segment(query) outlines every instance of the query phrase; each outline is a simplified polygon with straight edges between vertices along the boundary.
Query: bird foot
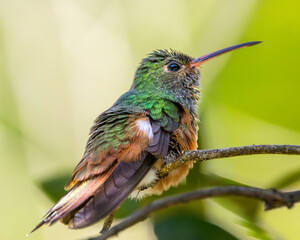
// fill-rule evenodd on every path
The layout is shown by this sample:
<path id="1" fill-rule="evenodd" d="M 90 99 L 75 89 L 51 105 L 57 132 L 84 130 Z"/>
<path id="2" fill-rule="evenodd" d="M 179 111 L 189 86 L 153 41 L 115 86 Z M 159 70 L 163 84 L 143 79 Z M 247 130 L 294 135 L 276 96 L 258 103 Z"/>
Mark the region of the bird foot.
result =
<path id="1" fill-rule="evenodd" d="M 163 178 L 167 176 L 170 172 L 182 166 L 183 164 L 184 166 L 185 161 L 181 160 L 183 159 L 177 158 L 176 160 L 170 163 L 165 164 L 159 171 L 158 174 L 159 178 Z"/>

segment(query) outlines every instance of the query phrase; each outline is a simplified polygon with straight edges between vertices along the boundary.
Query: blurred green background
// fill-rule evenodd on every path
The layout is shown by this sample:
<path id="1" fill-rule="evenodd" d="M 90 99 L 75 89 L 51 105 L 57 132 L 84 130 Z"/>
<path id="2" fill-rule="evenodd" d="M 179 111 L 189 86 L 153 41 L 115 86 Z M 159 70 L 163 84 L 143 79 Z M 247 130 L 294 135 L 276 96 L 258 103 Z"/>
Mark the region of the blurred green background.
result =
<path id="1" fill-rule="evenodd" d="M 238 50 L 211 61 L 202 68 L 202 88 L 203 101 L 199 107 L 200 120 L 199 142 L 200 148 L 215 148 L 254 144 L 300 144 L 300 84 L 298 67 L 300 48 L 300 5 L 298 0 L 217 0 L 185 1 L 181 0 L 153 1 L 58 0 L 36 1 L 0 0 L 0 174 L 1 178 L 0 239 L 23 239 L 62 193 L 62 186 L 83 153 L 90 126 L 97 115 L 111 106 L 118 97 L 130 87 L 135 68 L 146 54 L 157 48 L 173 48 L 196 57 L 227 46 L 247 41 L 259 40 L 264 42 L 254 47 Z M 261 203 L 240 198 L 220 198 L 212 200 L 199 201 L 161 211 L 145 221 L 119 234 L 119 239 L 300 239 L 300 205 L 296 205 L 292 210 L 280 209 L 264 212 Z M 173 194 L 203 187 L 233 184 L 242 184 L 265 188 L 276 187 L 286 190 L 300 189 L 300 159 L 296 156 L 284 156 L 264 155 L 215 160 L 195 165 L 186 182 L 164 194 Z M 45 227 L 31 235 L 29 239 L 83 239 L 97 234 L 101 227 L 101 223 L 83 230 L 69 230 L 60 223 L 50 228 Z M 157 197 L 152 197 L 138 203 L 126 201 L 118 216 L 122 217 Z"/>

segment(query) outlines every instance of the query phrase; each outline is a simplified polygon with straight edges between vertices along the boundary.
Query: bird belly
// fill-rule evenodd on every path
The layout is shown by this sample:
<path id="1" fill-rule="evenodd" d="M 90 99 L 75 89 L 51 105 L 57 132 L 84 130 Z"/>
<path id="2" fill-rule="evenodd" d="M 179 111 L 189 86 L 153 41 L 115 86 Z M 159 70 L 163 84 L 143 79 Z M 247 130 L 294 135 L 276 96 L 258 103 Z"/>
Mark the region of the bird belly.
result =
<path id="1" fill-rule="evenodd" d="M 182 180 L 184 180 L 187 175 L 189 171 L 189 169 L 193 167 L 193 162 L 192 161 L 185 163 L 185 164 L 178 168 L 173 170 L 174 171 L 169 172 L 167 176 L 158 180 L 155 185 L 151 188 L 146 189 L 145 191 L 147 191 L 147 194 L 151 195 L 153 194 L 158 195 L 162 194 L 162 192 L 167 190 L 171 187 L 173 186 L 177 186 Z"/>
<path id="2" fill-rule="evenodd" d="M 168 176 L 164 177 L 165 178 L 158 179 L 157 174 L 157 165 L 154 169 L 153 167 L 140 183 L 136 189 L 131 193 L 130 198 L 135 199 L 142 199 L 147 196 L 152 195 L 158 195 L 162 194 L 162 192 L 167 190 L 171 187 L 173 186 L 177 186 L 182 180 L 184 180 L 187 175 L 189 171 L 189 169 L 193 167 L 193 162 L 187 162 L 187 163 L 180 167 L 168 173 Z M 141 188 L 146 188 L 144 189 Z"/>
<path id="3" fill-rule="evenodd" d="M 158 179 L 156 173 L 156 169 L 154 168 L 152 168 L 143 179 L 136 188 L 130 195 L 129 197 L 131 198 L 140 199 L 144 198 L 145 196 L 150 195 L 145 191 L 150 188 L 157 180 Z M 141 190 L 142 188 L 146 188 L 145 190 Z"/>

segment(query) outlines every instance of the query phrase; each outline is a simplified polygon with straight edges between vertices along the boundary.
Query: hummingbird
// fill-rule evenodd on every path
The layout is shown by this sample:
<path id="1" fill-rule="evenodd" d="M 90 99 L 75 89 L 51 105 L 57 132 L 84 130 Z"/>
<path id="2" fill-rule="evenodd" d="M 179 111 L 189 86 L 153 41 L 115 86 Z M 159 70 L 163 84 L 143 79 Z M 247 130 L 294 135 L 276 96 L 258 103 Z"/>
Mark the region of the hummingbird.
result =
<path id="1" fill-rule="evenodd" d="M 199 87 L 200 73 L 199 67 L 208 60 L 230 51 L 260 43 L 259 41 L 252 41 L 225 48 L 197 58 L 193 58 L 183 53 L 171 50 L 155 50 L 142 60 L 135 73 L 131 88 L 118 99 L 111 107 L 96 118 L 90 132 L 85 151 L 81 160 L 75 168 L 71 178 L 65 187 L 67 193 L 51 208 L 47 212 L 43 219 L 32 231 L 33 232 L 44 224 L 51 225 L 59 220 L 72 229 L 80 229 L 91 225 L 113 213 L 128 196 L 139 197 L 154 194 L 160 194 L 172 186 L 176 186 L 188 173 L 193 164 L 192 160 L 169 172 L 164 177 L 158 174 L 159 170 L 164 166 L 175 161 L 181 155 L 183 150 L 197 150 L 197 136 L 198 124 L 197 105 L 200 95 Z"/>

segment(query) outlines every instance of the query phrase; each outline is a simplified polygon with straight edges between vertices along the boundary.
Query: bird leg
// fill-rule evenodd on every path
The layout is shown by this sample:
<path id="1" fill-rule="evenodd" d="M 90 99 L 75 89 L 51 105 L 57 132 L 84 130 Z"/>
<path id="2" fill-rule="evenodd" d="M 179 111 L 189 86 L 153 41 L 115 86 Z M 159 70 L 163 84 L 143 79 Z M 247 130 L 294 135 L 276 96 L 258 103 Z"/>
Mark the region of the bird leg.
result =
<path id="1" fill-rule="evenodd" d="M 100 232 L 100 233 L 104 234 L 103 233 L 109 230 L 114 220 L 115 215 L 118 209 L 118 208 L 114 210 L 105 218 L 103 226 Z"/>

